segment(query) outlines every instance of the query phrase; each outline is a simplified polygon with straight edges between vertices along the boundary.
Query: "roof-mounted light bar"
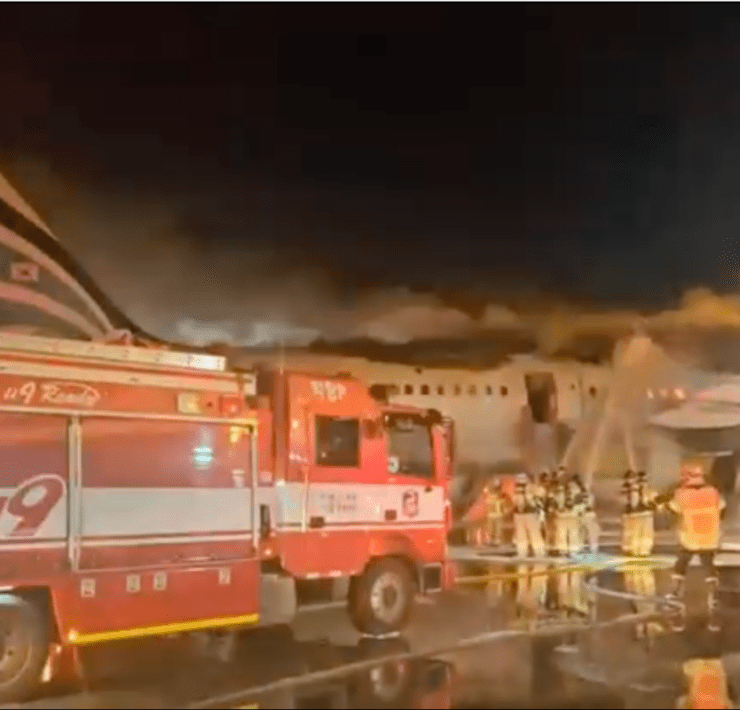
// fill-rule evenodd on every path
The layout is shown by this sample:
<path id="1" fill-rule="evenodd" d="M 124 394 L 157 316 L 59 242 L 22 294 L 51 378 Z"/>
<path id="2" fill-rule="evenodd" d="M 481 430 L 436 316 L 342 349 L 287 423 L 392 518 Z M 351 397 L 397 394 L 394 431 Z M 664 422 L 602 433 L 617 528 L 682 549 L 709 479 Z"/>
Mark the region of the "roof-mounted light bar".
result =
<path id="1" fill-rule="evenodd" d="M 112 345 L 56 338 L 0 333 L 0 350 L 40 353 L 51 355 L 82 357 L 113 362 L 130 363 L 217 372 L 226 371 L 226 357 L 202 353 L 191 353 L 124 345 Z"/>

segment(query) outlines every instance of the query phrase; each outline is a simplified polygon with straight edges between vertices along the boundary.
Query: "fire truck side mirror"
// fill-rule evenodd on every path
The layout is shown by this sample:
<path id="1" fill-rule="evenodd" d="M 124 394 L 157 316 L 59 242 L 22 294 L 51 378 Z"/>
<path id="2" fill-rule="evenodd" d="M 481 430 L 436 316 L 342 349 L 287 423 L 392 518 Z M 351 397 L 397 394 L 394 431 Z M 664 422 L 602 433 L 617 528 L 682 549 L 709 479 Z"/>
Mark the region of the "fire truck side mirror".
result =
<path id="1" fill-rule="evenodd" d="M 363 436 L 367 439 L 374 439 L 380 437 L 382 433 L 383 426 L 381 421 L 372 419 L 366 419 L 362 421 Z"/>
<path id="2" fill-rule="evenodd" d="M 429 409 L 426 413 L 426 420 L 429 425 L 438 425 L 442 424 L 443 420 L 442 413 L 435 409 Z"/>

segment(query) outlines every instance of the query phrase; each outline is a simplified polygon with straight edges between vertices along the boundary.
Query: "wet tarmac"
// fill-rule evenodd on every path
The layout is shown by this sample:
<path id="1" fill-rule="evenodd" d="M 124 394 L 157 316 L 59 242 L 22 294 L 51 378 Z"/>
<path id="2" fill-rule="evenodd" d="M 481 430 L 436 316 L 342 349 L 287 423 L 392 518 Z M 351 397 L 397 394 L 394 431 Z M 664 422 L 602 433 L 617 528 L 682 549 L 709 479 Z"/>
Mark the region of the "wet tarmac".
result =
<path id="1" fill-rule="evenodd" d="M 470 581 L 456 591 L 440 594 L 421 603 L 407 632 L 402 637 L 382 640 L 359 638 L 340 607 L 303 612 L 291 627 L 250 631 L 238 637 L 194 635 L 84 650 L 85 688 L 48 687 L 46 695 L 22 707 L 156 708 L 237 708 L 427 708 L 732 707 L 740 677 L 740 595 L 736 570 L 723 570 L 720 632 L 708 631 L 705 596 L 698 571 L 689 576 L 684 632 L 675 631 L 675 619 L 656 600 L 668 590 L 669 571 L 645 567 L 622 573 L 603 572 L 593 577 L 578 569 L 555 572 L 546 568 L 501 565 L 467 571 L 494 575 L 484 582 Z"/>

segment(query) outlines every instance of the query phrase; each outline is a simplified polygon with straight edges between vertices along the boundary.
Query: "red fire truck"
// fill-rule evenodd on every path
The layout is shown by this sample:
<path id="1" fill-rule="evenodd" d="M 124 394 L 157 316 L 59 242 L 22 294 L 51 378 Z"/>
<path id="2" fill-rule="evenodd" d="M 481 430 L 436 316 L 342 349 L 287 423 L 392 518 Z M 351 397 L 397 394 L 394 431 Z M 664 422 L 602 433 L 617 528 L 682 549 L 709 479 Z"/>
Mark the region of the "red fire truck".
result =
<path id="1" fill-rule="evenodd" d="M 451 516 L 445 488 L 451 471 L 451 424 L 434 411 L 379 405 L 360 382 L 348 377 L 291 373 L 228 371 L 224 357 L 169 350 L 0 334 L 0 610 L 3 633 L 0 648 L 0 699 L 26 696 L 37 685 L 51 648 L 57 650 L 127 638 L 290 622 L 298 609 L 297 580 L 346 579 L 349 612 L 356 627 L 365 634 L 380 635 L 400 630 L 408 620 L 414 596 L 445 585 L 446 534 Z"/>

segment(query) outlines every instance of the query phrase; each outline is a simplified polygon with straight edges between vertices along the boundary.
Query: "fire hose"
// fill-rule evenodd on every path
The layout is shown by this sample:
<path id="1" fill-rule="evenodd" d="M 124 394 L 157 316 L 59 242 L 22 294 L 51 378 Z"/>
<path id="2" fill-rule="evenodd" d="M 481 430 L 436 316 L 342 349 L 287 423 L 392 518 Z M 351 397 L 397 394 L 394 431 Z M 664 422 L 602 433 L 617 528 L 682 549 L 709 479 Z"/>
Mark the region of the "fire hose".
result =
<path id="1" fill-rule="evenodd" d="M 601 596 L 652 604 L 654 609 L 643 612 L 626 614 L 612 619 L 597 622 L 594 615 L 587 623 L 560 623 L 534 626 L 524 629 L 502 629 L 486 632 L 426 650 L 408 651 L 356 661 L 332 668 L 284 678 L 261 685 L 246 688 L 196 701 L 186 706 L 193 710 L 220 707 L 232 707 L 236 704 L 267 693 L 333 680 L 388 664 L 440 656 L 480 646 L 508 641 L 521 638 L 554 637 L 572 634 L 587 634 L 596 630 L 625 625 L 637 624 L 661 618 L 665 611 L 682 607 L 679 602 L 661 597 L 651 597 L 599 587 L 595 582 L 596 572 L 591 565 L 575 564 L 545 571 L 535 570 L 519 573 L 506 573 L 472 576 L 458 580 L 462 583 L 563 573 L 578 571 L 586 571 L 591 573 L 584 583 L 594 599 Z M 24 704 L 3 706 L 21 708 Z"/>
<path id="2" fill-rule="evenodd" d="M 444 655 L 478 646 L 520 638 L 545 637 L 587 632 L 617 626 L 651 621 L 661 616 L 660 609 L 676 608 L 682 606 L 675 601 L 660 597 L 652 599 L 639 595 L 605 589 L 588 580 L 586 584 L 594 595 L 611 596 L 635 601 L 652 602 L 657 607 L 654 611 L 628 614 L 612 619 L 599 622 L 595 621 L 587 625 L 570 623 L 523 629 L 503 629 L 480 634 L 437 647 L 419 651 L 408 651 L 345 664 L 331 669 L 293 676 L 194 702 L 186 707 L 194 710 L 231 705 L 247 698 L 298 686 L 329 681 L 351 674 L 369 670 L 386 663 L 396 663 Z M 557 572 L 566 571 L 558 568 Z"/>

